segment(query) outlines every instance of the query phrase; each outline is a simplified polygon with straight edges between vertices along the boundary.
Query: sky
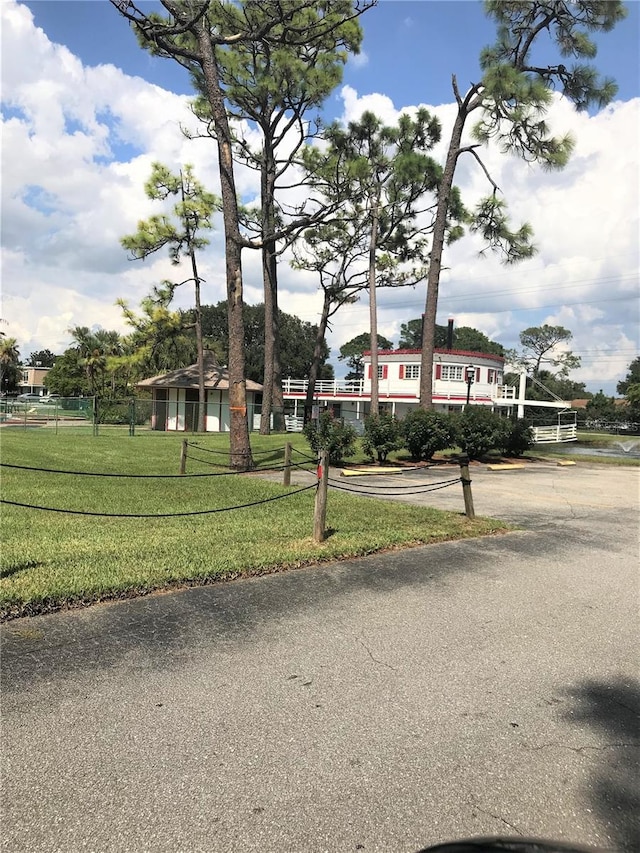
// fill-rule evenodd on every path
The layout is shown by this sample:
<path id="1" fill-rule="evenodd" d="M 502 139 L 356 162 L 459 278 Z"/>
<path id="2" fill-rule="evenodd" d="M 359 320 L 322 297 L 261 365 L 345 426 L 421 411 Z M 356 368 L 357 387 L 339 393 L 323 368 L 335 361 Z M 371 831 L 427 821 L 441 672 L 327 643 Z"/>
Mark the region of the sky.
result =
<path id="1" fill-rule="evenodd" d="M 126 22 L 106 0 L 36 0 L 32 2 L 0 2 L 2 53 L 2 331 L 17 339 L 22 358 L 45 347 L 58 354 L 71 344 L 70 326 L 128 330 L 116 299 L 125 298 L 134 309 L 161 279 L 177 279 L 166 255 L 158 255 L 144 262 L 128 260 L 119 238 L 135 231 L 138 220 L 160 211 L 144 194 L 143 185 L 155 160 L 175 170 L 188 162 L 208 188 L 219 190 L 215 147 L 209 139 L 187 140 L 179 128 L 197 126 L 189 108 L 191 90 L 187 72 L 174 62 L 151 57 L 139 47 Z M 597 69 L 619 82 L 617 99 L 601 112 L 577 113 L 569 103 L 557 96 L 548 116 L 554 132 L 571 132 L 577 141 L 574 155 L 564 171 L 549 173 L 489 148 L 482 157 L 508 203 L 514 223 L 531 222 L 537 256 L 517 266 L 505 267 L 495 257 L 479 254 L 482 247 L 472 235 L 447 248 L 441 281 L 438 322 L 474 326 L 507 347 L 517 347 L 520 330 L 545 323 L 564 326 L 574 333 L 570 347 L 583 361 L 570 376 L 610 395 L 640 350 L 638 304 L 640 149 L 640 3 L 631 2 L 627 19 L 612 32 L 598 37 Z M 477 1 L 385 0 L 362 16 L 363 51 L 347 62 L 342 82 L 323 105 L 322 119 L 349 122 L 369 108 L 388 123 L 424 105 L 442 121 L 444 139 L 450 131 L 454 110 L 450 75 L 455 74 L 461 89 L 477 79 L 479 49 L 492 41 L 493 29 Z M 293 271 L 284 255 L 279 270 L 279 304 L 284 310 L 314 324 L 320 318 L 321 298 L 314 274 Z M 402 324 L 424 312 L 425 284 L 378 293 L 379 332 L 397 345 Z M 338 377 L 346 368 L 338 359 L 340 345 L 369 329 L 367 297 L 337 313 L 327 341 Z M 202 257 L 203 303 L 214 304 L 226 297 L 222 227 L 219 220 Z M 490 189 L 482 172 L 470 159 L 460 161 L 455 180 L 469 206 Z M 263 301 L 259 252 L 243 251 L 245 300 L 252 304 Z M 236 183 L 245 202 L 256 198 L 260 188 L 255 173 L 239 168 Z M 193 295 L 185 287 L 178 289 L 175 307 L 189 307 Z M 433 156 L 444 158 L 444 143 L 440 143 Z"/>

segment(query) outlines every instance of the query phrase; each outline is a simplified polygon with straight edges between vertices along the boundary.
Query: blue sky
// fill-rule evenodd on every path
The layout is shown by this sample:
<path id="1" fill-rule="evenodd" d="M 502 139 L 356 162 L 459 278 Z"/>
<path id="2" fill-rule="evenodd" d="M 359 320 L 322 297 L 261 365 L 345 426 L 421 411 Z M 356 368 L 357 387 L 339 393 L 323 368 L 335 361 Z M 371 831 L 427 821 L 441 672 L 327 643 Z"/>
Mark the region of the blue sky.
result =
<path id="1" fill-rule="evenodd" d="M 44 346 L 59 352 L 69 343 L 68 326 L 83 325 L 126 329 L 114 300 L 125 295 L 134 306 L 169 269 L 167 259 L 136 266 L 126 260 L 118 238 L 134 229 L 136 220 L 153 212 L 141 189 L 154 158 L 175 166 L 192 161 L 199 176 L 215 189 L 217 176 L 211 142 L 185 142 L 178 125 L 188 120 L 189 75 L 175 63 L 151 57 L 139 47 L 127 24 L 106 0 L 39 0 L 22 3 L 4 0 L 0 10 L 3 16 L 3 314 L 24 355 Z M 582 356 L 583 366 L 573 377 L 611 393 L 638 350 L 638 113 L 640 4 L 632 2 L 626 22 L 598 39 L 597 68 L 620 84 L 616 103 L 601 113 L 581 116 L 559 100 L 551 116 L 560 130 L 571 130 L 579 141 L 574 158 L 565 172 L 551 176 L 489 151 L 488 162 L 508 201 L 515 221 L 531 220 L 539 247 L 538 257 L 516 268 L 504 268 L 494 259 L 480 260 L 474 239 L 466 238 L 449 251 L 442 280 L 439 322 L 453 315 L 459 324 L 476 326 L 508 346 L 515 346 L 520 329 L 545 322 L 564 324 L 574 332 L 573 349 Z M 363 55 L 348 62 L 342 83 L 324 104 L 324 119 L 350 120 L 370 108 L 392 123 L 401 111 L 425 104 L 439 115 L 446 135 L 452 114 L 451 73 L 456 73 L 461 88 L 478 77 L 478 51 L 492 40 L 492 27 L 478 2 L 384 0 L 363 16 Z M 380 296 L 380 332 L 397 342 L 401 323 L 421 314 L 425 295 L 420 287 Z M 307 321 L 317 322 L 319 310 L 316 282 L 292 273 L 285 261 L 281 266 L 281 304 Z M 367 329 L 367 300 L 338 314 L 329 340 L 336 369 L 339 345 Z M 209 249 L 206 301 L 216 302 L 225 297 L 219 232 Z M 261 301 L 258 253 L 244 253 L 246 301 Z M 478 172 L 465 163 L 455 178 L 471 199 L 486 191 Z M 254 176 L 239 172 L 239 186 L 245 198 L 257 193 Z"/>
<path id="2" fill-rule="evenodd" d="M 380 0 L 379 6 L 361 17 L 364 34 L 363 49 L 369 60 L 366 65 L 346 68 L 344 82 L 366 91 L 382 91 L 398 103 L 447 103 L 451 96 L 451 73 L 457 74 L 461 86 L 478 78 L 478 47 L 492 42 L 494 29 L 484 14 L 482 3 L 475 0 Z M 36 25 L 43 28 L 51 40 L 64 44 L 86 64 L 113 63 L 129 74 L 138 76 L 177 93 L 191 94 L 188 73 L 175 63 L 152 57 L 140 49 L 133 33 L 107 0 L 29 0 L 25 4 L 33 12 Z M 628 3 L 628 19 L 614 32 L 598 36 L 598 65 L 617 80 L 620 98 L 626 100 L 640 94 L 640 2 Z M 335 118 L 335 99 L 331 99 L 324 111 L 330 117 Z M 159 8 L 159 4 L 141 2 L 140 9 Z"/>

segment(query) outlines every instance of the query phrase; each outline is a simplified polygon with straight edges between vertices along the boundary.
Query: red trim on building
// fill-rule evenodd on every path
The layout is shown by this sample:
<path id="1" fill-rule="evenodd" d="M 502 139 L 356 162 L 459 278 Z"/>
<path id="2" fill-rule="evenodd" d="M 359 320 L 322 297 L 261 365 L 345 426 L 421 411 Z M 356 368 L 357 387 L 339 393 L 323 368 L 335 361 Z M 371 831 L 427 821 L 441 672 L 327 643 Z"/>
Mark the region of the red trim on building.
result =
<path id="1" fill-rule="evenodd" d="M 435 348 L 433 354 L 446 355 L 454 355 L 500 361 L 504 363 L 505 359 L 504 356 L 460 350 L 448 350 L 445 348 Z M 421 349 L 400 349 L 394 350 L 377 351 L 379 356 L 400 355 L 421 355 Z M 371 351 L 364 351 L 363 355 L 371 356 Z"/>

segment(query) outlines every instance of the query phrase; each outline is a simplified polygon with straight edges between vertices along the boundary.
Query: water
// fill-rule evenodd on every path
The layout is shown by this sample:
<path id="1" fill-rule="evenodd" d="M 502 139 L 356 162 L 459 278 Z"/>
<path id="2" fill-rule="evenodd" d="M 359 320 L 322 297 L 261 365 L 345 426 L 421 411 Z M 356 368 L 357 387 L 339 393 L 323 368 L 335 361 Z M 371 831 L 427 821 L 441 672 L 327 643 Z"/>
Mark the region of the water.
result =
<path id="1" fill-rule="evenodd" d="M 613 442 L 609 445 L 605 447 L 591 447 L 574 443 L 547 445 L 548 447 L 553 448 L 553 453 L 565 453 L 571 455 L 581 455 L 623 458 L 640 459 L 640 440 L 636 439 L 624 439 L 624 440 Z M 537 445 L 540 451 L 544 450 L 545 445 Z"/>

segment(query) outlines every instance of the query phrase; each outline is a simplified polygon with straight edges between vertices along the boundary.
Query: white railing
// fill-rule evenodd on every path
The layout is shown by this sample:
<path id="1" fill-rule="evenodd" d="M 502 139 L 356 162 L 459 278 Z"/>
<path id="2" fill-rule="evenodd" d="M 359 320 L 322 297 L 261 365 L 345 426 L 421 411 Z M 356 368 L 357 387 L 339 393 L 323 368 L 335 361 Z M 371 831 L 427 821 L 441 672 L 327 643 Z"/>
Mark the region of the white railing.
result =
<path id="1" fill-rule="evenodd" d="M 496 388 L 495 399 L 506 400 L 515 400 L 517 397 L 516 392 L 517 390 L 515 386 L 505 385 L 497 385 Z"/>
<path id="2" fill-rule="evenodd" d="M 575 423 L 570 424 L 533 427 L 534 443 L 557 443 L 573 441 L 577 441 L 577 428 Z"/>
<path id="3" fill-rule="evenodd" d="M 351 380 L 337 379 L 335 380 L 320 380 L 316 382 L 315 387 L 316 394 L 335 396 L 350 395 L 363 395 L 364 380 Z M 301 380 L 288 378 L 283 380 L 283 392 L 286 394 L 306 394 L 308 386 L 308 379 Z"/>

